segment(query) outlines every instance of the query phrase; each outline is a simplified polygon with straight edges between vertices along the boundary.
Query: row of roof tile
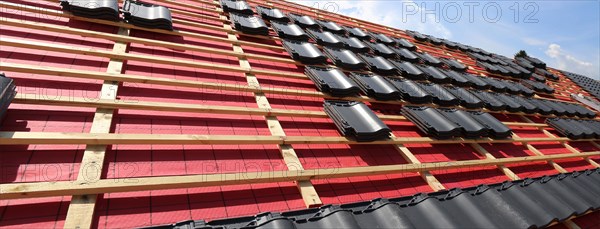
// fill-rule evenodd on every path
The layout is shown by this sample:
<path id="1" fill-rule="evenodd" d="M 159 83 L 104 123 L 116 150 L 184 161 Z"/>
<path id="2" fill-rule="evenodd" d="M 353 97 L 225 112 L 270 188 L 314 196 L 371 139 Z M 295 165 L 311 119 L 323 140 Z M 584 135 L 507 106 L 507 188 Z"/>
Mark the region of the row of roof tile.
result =
<path id="1" fill-rule="evenodd" d="M 560 133 L 565 136 L 571 139 L 595 139 L 600 138 L 600 122 L 593 120 L 580 120 L 570 119 L 554 118 L 545 120 L 547 124 L 555 129 Z"/>
<path id="2" fill-rule="evenodd" d="M 596 113 L 580 105 L 555 101 L 536 99 L 501 93 L 476 90 L 467 90 L 460 87 L 448 86 L 432 83 L 423 83 L 401 78 L 393 78 L 372 74 L 351 72 L 349 76 L 337 68 L 326 68 L 311 66 L 306 66 L 305 71 L 306 75 L 312 80 L 320 91 L 336 97 L 356 97 L 360 92 L 377 100 L 385 101 L 394 100 L 404 100 L 412 104 L 425 104 L 434 103 L 441 106 L 448 107 L 462 106 L 468 109 L 478 109 L 485 108 L 495 111 L 523 112 L 530 114 L 539 113 L 545 115 L 553 114 L 559 116 L 578 116 L 582 118 L 594 118 Z M 518 89 L 512 82 L 472 76 L 474 79 L 489 82 L 497 88 L 506 90 L 506 88 L 512 86 Z"/>
<path id="3" fill-rule="evenodd" d="M 370 201 L 340 205 L 329 205 L 317 208 L 279 213 L 267 212 L 253 216 L 216 220 L 208 222 L 202 220 L 181 222 L 176 224 L 159 226 L 153 228 L 202 228 L 206 229 L 253 228 L 296 228 L 300 229 L 307 228 L 543 228 L 554 222 L 562 222 L 573 216 L 578 216 L 600 208 L 600 172 L 600 168 L 556 175 L 539 177 L 460 189 L 454 189 L 391 199 L 377 199 Z"/>
<path id="4" fill-rule="evenodd" d="M 461 137 L 469 139 L 473 139 L 485 137 L 489 137 L 497 139 L 507 138 L 511 136 L 512 130 L 488 113 L 482 112 L 471 112 L 455 109 L 405 106 L 402 109 L 402 114 L 412 122 L 424 133 L 438 139 L 449 139 L 457 137 Z"/>
<path id="5" fill-rule="evenodd" d="M 114 21 L 120 21 L 120 12 L 122 12 L 125 21 L 134 25 L 142 27 L 170 30 L 173 30 L 171 13 L 169 8 L 163 6 L 130 0 L 126 0 L 123 5 L 122 11 L 120 11 L 118 0 L 105 0 L 101 1 L 93 0 L 59 0 L 63 9 L 72 13 L 77 16 Z"/>

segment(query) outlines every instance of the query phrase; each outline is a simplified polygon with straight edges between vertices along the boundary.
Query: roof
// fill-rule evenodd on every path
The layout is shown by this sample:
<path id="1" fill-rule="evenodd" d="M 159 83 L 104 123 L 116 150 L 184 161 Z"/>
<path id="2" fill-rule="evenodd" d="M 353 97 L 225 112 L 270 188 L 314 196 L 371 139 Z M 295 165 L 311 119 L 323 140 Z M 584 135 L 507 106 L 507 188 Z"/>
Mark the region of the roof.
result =
<path id="1" fill-rule="evenodd" d="M 212 220 L 255 215 L 265 212 L 288 212 L 326 205 L 337 205 L 447 190 L 597 168 L 600 160 L 598 143 L 593 139 L 569 139 L 544 122 L 557 114 L 570 119 L 591 119 L 577 114 L 566 117 L 567 111 L 559 105 L 529 113 L 492 110 L 492 104 L 473 109 L 487 112 L 513 132 L 511 138 L 467 138 L 435 139 L 420 130 L 414 121 L 400 112 L 408 100 L 384 99 L 366 94 L 344 97 L 323 93 L 305 73 L 305 60 L 323 66 L 322 45 L 302 43 L 296 56 L 290 55 L 272 29 L 259 22 L 231 26 L 230 12 L 243 15 L 261 5 L 304 16 L 300 27 L 322 28 L 334 34 L 345 33 L 345 28 L 360 28 L 364 33 L 352 29 L 358 38 L 339 39 L 366 65 L 356 71 L 365 74 L 378 73 L 383 81 L 377 84 L 395 87 L 392 78 L 424 71 L 410 77 L 416 81 L 426 76 L 433 82 L 527 98 L 526 91 L 500 79 L 520 83 L 528 67 L 477 48 L 413 32 L 383 26 L 282 1 L 251 0 L 222 8 L 221 3 L 204 0 L 173 1 L 169 0 L 146 1 L 169 8 L 169 18 L 160 6 L 146 10 L 160 10 L 162 18 L 149 18 L 147 14 L 132 14 L 135 20 L 113 22 L 107 13 L 95 20 L 94 10 L 62 11 L 56 0 L 0 1 L 3 12 L 0 22 L 0 71 L 15 82 L 17 93 L 0 124 L 0 161 L 2 169 L 0 181 L 0 226 L 5 227 L 90 227 L 105 228 L 158 226 L 189 220 Z M 541 101 L 579 103 L 570 97 L 572 92 L 591 96 L 560 71 L 533 59 L 525 60 L 554 92 L 540 86 L 532 98 Z M 334 118 L 334 112 L 325 112 L 325 100 L 361 102 L 365 105 Z M 586 211 L 581 217 L 563 219 L 556 226 L 597 227 L 597 212 Z M 392 52 L 403 47 L 417 55 L 422 64 L 401 65 L 394 62 L 416 60 L 387 53 L 394 42 L 398 43 Z M 370 35 L 377 44 L 377 53 L 396 57 L 383 58 L 367 53 L 372 45 L 361 45 Z M 445 75 L 451 66 L 441 57 L 455 60 L 469 68 L 453 67 L 461 74 Z M 427 94 L 432 99 L 417 105 L 434 108 L 445 106 Z M 342 93 L 362 91 L 366 89 L 357 87 L 333 87 Z M 353 82 L 333 77 L 325 86 Z M 356 125 L 343 130 L 343 120 L 353 120 Z M 264 32 L 266 26 L 269 36 L 247 34 Z M 364 124 L 379 121 L 377 128 Z"/>

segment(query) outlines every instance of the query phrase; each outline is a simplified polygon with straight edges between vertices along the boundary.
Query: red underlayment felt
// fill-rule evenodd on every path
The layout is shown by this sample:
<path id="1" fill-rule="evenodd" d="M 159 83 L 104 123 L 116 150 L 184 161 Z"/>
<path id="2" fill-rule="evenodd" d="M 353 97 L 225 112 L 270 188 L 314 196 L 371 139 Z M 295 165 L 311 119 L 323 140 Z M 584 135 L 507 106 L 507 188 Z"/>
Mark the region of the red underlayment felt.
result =
<path id="1" fill-rule="evenodd" d="M 96 228 L 127 228 L 169 224 L 186 220 L 209 220 L 307 208 L 295 182 L 267 183 L 103 194 L 98 197 L 92 226 Z M 108 145 L 101 178 L 126 182 L 145 177 L 271 171 L 286 171 L 290 165 L 286 165 L 278 145 Z M 171 134 L 272 136 L 264 116 L 119 109 L 114 112 L 110 132 L 121 134 Z M 0 150 L 0 184 L 49 181 L 76 181 L 86 145 L 1 145 Z M 394 174 L 311 180 L 313 185 L 324 205 L 367 201 L 378 198 L 391 198 L 435 191 L 419 173 L 394 173 Z M 123 102 L 149 102 L 258 108 L 255 94 L 250 92 L 126 82 L 120 82 L 116 98 Z M 293 144 L 294 149 L 303 169 L 339 168 L 410 164 L 395 145 L 301 144 Z M 11 105 L 0 127 L 0 131 L 89 133 L 94 121 L 94 108 L 26 104 L 17 102 Z M 63 228 L 72 196 L 0 200 L 0 228 Z M 16 82 L 18 94 L 29 94 L 39 98 L 84 98 L 94 101 L 100 98 L 103 80 L 3 71 Z M 0 61 L 4 63 L 21 64 L 105 73 L 110 62 L 109 58 L 0 45 Z M 167 79 L 247 86 L 246 74 L 239 72 L 128 60 L 123 63 L 123 74 Z M 214 9 L 213 1 L 195 0 L 176 1 L 192 7 L 157 0 L 148 2 L 171 7 L 176 31 L 227 39 L 227 32 L 193 25 L 200 24 L 223 28 L 218 12 L 202 9 Z M 98 38 L 3 25 L 0 29 L 3 38 L 106 51 L 113 50 L 114 41 Z M 233 56 L 131 43 L 126 53 L 152 57 L 240 68 L 239 58 Z M 445 189 L 468 187 L 511 180 L 494 165 L 430 171 Z M 405 144 L 407 148 L 420 163 L 481 160 L 487 158 L 469 144 Z M 331 118 L 293 117 L 276 117 L 287 136 L 340 137 L 340 133 Z M 111 34 L 119 32 L 115 26 L 11 9 L 2 9 L 2 17 Z M 231 51 L 233 46 L 228 42 L 191 36 L 179 36 L 132 29 L 129 36 L 166 42 Z M 273 109 L 323 111 L 323 98 L 306 96 L 265 93 L 266 98 Z M 310 78 L 292 78 L 256 73 L 261 88 L 285 89 L 291 91 L 318 92 Z M 405 37 L 436 57 L 446 57 L 450 54 L 473 68 L 468 71 L 477 74 L 485 71 L 463 52 L 418 42 L 403 32 L 396 32 L 397 37 Z M 534 152 L 522 143 L 479 144 L 495 158 L 537 156 Z M 557 170 L 546 162 L 509 164 L 505 166 L 521 178 L 559 174 Z M 304 74 L 304 66 L 291 63 L 247 58 L 252 70 L 265 70 L 288 74 Z M 386 122 L 396 137 L 427 137 L 409 120 Z M 244 53 L 289 59 L 287 51 L 241 44 Z M 559 142 L 530 144 L 544 155 L 573 153 Z M 580 157 L 555 161 L 568 172 L 595 168 Z M 402 105 L 370 102 L 365 103 L 378 114 L 398 115 Z M 538 127 L 511 127 L 520 138 L 549 138 Z M 59 4 L 53 1 L 25 0 L 7 2 L 61 11 Z M 309 8 L 285 2 L 273 2 L 275 6 L 287 12 L 315 15 Z M 598 211 L 572 220 L 582 228 L 598 227 Z M 238 35 L 238 40 L 281 47 L 281 41 Z M 581 152 L 599 151 L 591 142 L 569 142 L 568 145 Z M 322 17 L 342 25 L 356 26 L 356 22 L 324 12 Z M 517 114 L 494 114 L 503 122 L 526 122 Z M 364 29 L 391 34 L 388 30 L 373 24 L 365 24 Z M 544 117 L 529 117 L 534 123 L 544 123 Z M 250 6 L 264 5 L 263 1 L 251 0 Z M 546 127 L 552 135 L 561 136 L 556 130 Z M 600 162 L 600 157 L 590 157 L 592 161 Z M 556 96 L 564 101 L 570 98 Z"/>

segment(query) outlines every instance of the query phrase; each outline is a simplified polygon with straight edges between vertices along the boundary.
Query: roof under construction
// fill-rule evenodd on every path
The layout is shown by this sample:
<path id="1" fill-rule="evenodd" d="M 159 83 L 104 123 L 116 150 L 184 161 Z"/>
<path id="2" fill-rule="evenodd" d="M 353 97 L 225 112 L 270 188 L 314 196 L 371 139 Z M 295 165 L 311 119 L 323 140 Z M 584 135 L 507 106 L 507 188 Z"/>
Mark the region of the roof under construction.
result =
<path id="1" fill-rule="evenodd" d="M 533 57 L 509 58 L 472 46 L 412 31 L 389 27 L 284 1 L 258 0 L 143 0 L 5 0 L 0 2 L 0 72 L 0 227 L 39 228 L 120 228 L 143 227 L 219 228 L 412 227 L 516 227 L 599 228 L 600 131 L 598 82 L 577 74 L 561 71 Z"/>

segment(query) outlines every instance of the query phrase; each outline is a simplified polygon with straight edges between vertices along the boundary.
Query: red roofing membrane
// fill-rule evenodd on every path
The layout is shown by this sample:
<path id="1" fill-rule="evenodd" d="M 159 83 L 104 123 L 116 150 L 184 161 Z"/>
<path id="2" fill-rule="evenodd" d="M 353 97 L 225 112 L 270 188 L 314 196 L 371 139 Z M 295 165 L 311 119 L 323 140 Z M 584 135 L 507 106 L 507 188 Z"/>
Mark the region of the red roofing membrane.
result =
<path id="1" fill-rule="evenodd" d="M 193 219 L 214 219 L 250 215 L 268 211 L 284 211 L 307 208 L 294 182 L 274 183 L 104 194 L 100 196 L 95 213 L 94 227 L 101 228 L 139 227 L 166 224 Z M 110 145 L 107 150 L 102 178 L 120 178 L 122 182 L 134 182 L 137 177 L 288 170 L 277 145 Z M 263 116 L 145 111 L 119 109 L 114 114 L 111 133 L 162 134 L 255 135 L 271 135 Z M 76 180 L 86 145 L 26 145 L 22 146 L 0 146 L 1 183 Z M 382 198 L 389 198 L 434 191 L 418 173 L 395 174 L 318 180 L 311 181 L 324 204 L 340 204 Z M 12 103 L 0 131 L 61 132 L 89 133 L 96 109 Z M 293 146 L 305 169 L 407 164 L 406 159 L 391 145 L 355 145 L 299 144 Z M 118 98 L 125 102 L 146 101 L 258 108 L 253 93 L 124 82 L 119 85 Z M 71 196 L 6 200 L 0 201 L 0 228 L 60 228 L 64 224 Z M 84 97 L 98 100 L 103 81 L 6 71 L 6 75 L 14 79 L 20 93 L 37 95 L 46 98 Z M 0 62 L 105 72 L 109 62 L 106 58 L 2 46 L 0 50 Z M 241 73 L 132 61 L 126 61 L 123 73 L 150 77 L 232 84 L 247 85 L 245 75 Z M 115 43 L 109 40 L 8 26 L 0 26 L 2 37 L 110 51 Z M 510 179 L 494 166 L 432 171 L 433 175 L 447 188 L 466 187 L 505 181 Z M 240 67 L 237 57 L 131 43 L 127 53 Z M 485 159 L 470 145 L 455 144 L 449 145 L 407 144 L 407 148 L 423 163 Z M 341 136 L 332 121 L 325 118 L 277 117 L 288 136 Z M 116 27 L 64 18 L 3 9 L 2 17 L 45 23 L 114 34 L 118 31 Z M 323 98 L 266 94 L 272 108 L 322 111 Z M 132 29 L 130 36 L 228 50 L 232 50 L 230 44 L 191 37 L 178 37 Z M 292 79 L 257 74 L 262 88 L 285 88 L 291 90 L 317 91 L 310 79 Z M 481 144 L 496 158 L 531 156 L 536 155 L 520 143 L 495 144 Z M 545 162 L 507 165 L 521 178 L 559 173 Z M 249 59 L 252 68 L 292 73 L 304 73 L 303 67 L 291 64 Z M 407 121 L 385 121 L 397 137 L 423 137 L 414 124 Z M 227 38 L 227 33 L 174 23 L 177 30 Z M 532 145 L 544 154 L 571 153 L 559 143 L 538 143 Z M 580 158 L 556 161 L 568 171 L 594 168 Z M 286 52 L 242 45 L 244 52 L 289 58 Z M 520 137 L 547 137 L 540 129 L 529 127 L 512 127 Z M 58 4 L 51 1 L 9 0 L 14 3 L 59 10 Z M 222 27 L 222 22 L 174 13 L 172 18 Z M 596 227 L 597 212 L 573 220 L 582 228 Z M 217 18 L 218 14 L 155 1 L 171 8 Z M 399 111 L 400 106 L 370 104 L 375 111 L 388 114 Z M 568 144 L 582 152 L 598 151 L 590 142 L 576 142 Z M 240 40 L 280 46 L 280 42 L 240 36 Z M 436 56 L 446 48 L 419 46 L 422 50 L 430 51 Z M 496 115 L 503 121 L 524 121 L 513 115 Z M 457 54 L 478 71 L 486 71 L 468 62 L 468 56 Z M 341 24 L 352 24 L 339 18 L 323 14 Z M 202 7 L 201 1 L 179 1 Z M 292 10 L 308 14 L 307 8 L 299 7 Z M 276 7 L 286 5 L 292 7 L 291 3 L 273 3 Z M 544 119 L 532 119 L 540 124 Z"/>

